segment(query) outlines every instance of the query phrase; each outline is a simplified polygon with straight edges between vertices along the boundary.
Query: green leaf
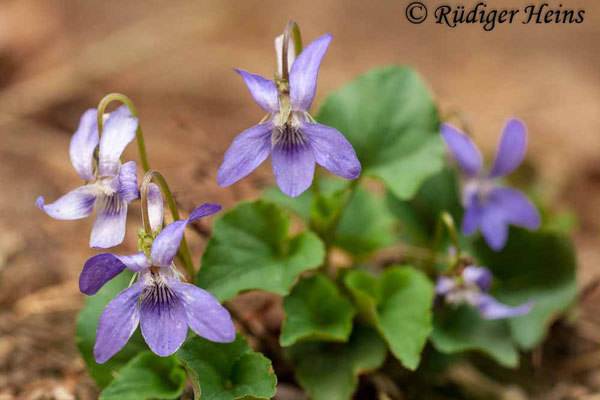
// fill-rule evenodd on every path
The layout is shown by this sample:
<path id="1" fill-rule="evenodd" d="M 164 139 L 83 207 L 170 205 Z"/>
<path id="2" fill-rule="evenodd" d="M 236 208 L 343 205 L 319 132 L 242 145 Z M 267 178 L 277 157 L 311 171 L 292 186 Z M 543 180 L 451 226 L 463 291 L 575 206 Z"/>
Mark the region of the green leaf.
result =
<path id="1" fill-rule="evenodd" d="M 436 313 L 434 320 L 434 328 L 430 338 L 432 343 L 437 350 L 446 354 L 453 354 L 468 351 L 480 351 L 506 367 L 514 367 L 518 366 L 519 356 L 515 344 L 511 338 L 509 328 L 506 320 L 486 320 L 481 317 L 477 310 L 468 306 L 462 306 L 456 309 L 446 308 Z"/>
<path id="2" fill-rule="evenodd" d="M 305 231 L 293 237 L 289 236 L 290 218 L 274 204 L 259 200 L 239 205 L 216 220 L 212 236 L 207 245 L 202 261 L 202 267 L 196 278 L 196 283 L 201 287 L 211 292 L 221 302 L 232 298 L 241 292 L 256 289 L 283 295 L 287 294 L 301 272 L 318 267 L 323 262 L 325 255 L 323 243 L 315 234 Z"/>
<path id="3" fill-rule="evenodd" d="M 392 245 L 395 238 L 395 222 L 393 216 L 387 209 L 384 198 L 358 187 L 341 217 L 334 237 L 333 244 L 356 256 L 366 256 L 376 250 Z M 320 201 L 315 201 L 314 192 L 310 189 L 291 201 L 277 190 L 269 190 L 264 193 L 268 199 L 296 214 L 306 222 L 311 224 L 316 232 L 321 227 L 327 227 L 336 210 L 336 206 L 339 202 L 340 192 L 348 183 L 339 179 L 320 179 L 321 195 Z"/>
<path id="4" fill-rule="evenodd" d="M 360 188 L 357 188 L 356 192 L 344 212 L 340 221 L 335 237 L 334 244 L 354 255 L 367 255 L 379 249 L 393 245 L 395 240 L 394 221 L 393 217 L 387 209 L 383 198 Z"/>
<path id="5" fill-rule="evenodd" d="M 268 201 L 273 203 L 280 207 L 280 208 L 288 210 L 294 213 L 304 221 L 308 223 L 310 216 L 313 199 L 312 187 L 308 189 L 300 195 L 294 198 L 292 198 L 281 192 L 281 190 L 276 186 L 271 186 L 264 190 L 264 196 Z"/>
<path id="6" fill-rule="evenodd" d="M 196 399 L 209 400 L 231 400 L 270 399 L 275 395 L 277 380 L 269 360 L 260 353 L 252 351 L 243 336 L 238 334 L 235 341 L 231 343 L 215 343 L 197 336 L 191 338 L 186 341 L 177 353 L 178 358 L 188 370 L 193 385 Z"/>
<path id="7" fill-rule="evenodd" d="M 415 71 L 406 67 L 393 66 L 368 72 L 328 97 L 319 111 L 317 119 L 320 123 L 334 127 L 344 134 L 352 144 L 362 165 L 363 173 L 373 176 L 383 181 L 396 196 L 402 199 L 407 199 L 413 196 L 423 181 L 440 170 L 443 166 L 444 152 L 439 132 L 440 123 L 435 105 L 425 86 Z"/>
<path id="8" fill-rule="evenodd" d="M 355 312 L 351 302 L 339 292 L 337 286 L 321 273 L 311 277 L 303 279 L 293 288 L 290 294 L 283 299 L 283 306 L 286 316 L 282 328 L 280 342 L 282 346 L 289 346 L 299 341 L 316 340 L 339 342 L 347 341 L 352 329 L 352 322 Z"/>
<path id="9" fill-rule="evenodd" d="M 349 272 L 345 278 L 345 284 L 353 295 L 361 312 L 365 313 L 375 320 L 375 326 L 385 339 L 395 357 L 407 368 L 413 370 L 418 366 L 421 353 L 432 328 L 432 307 L 434 291 L 431 281 L 421 272 L 411 267 L 393 267 L 385 270 L 376 286 L 374 281 L 366 277 L 364 272 L 358 271 Z"/>
<path id="10" fill-rule="evenodd" d="M 463 213 L 459 198 L 459 189 L 455 171 L 449 167 L 444 169 L 426 180 L 412 199 L 407 201 L 403 201 L 392 195 L 387 195 L 387 204 L 392 214 L 396 216 L 401 224 L 401 236 L 410 243 L 421 246 L 430 246 L 438 216 L 443 211 L 449 212 L 453 217 L 457 226 L 460 227 Z"/>
<path id="11" fill-rule="evenodd" d="M 110 383 L 100 394 L 100 400 L 133 400 L 160 399 L 176 399 L 183 393 L 186 381 L 186 374 L 176 357 L 160 357 L 149 351 L 144 351 L 134 358 L 121 369 L 117 378 Z"/>
<path id="12" fill-rule="evenodd" d="M 377 306 L 380 303 L 382 294 L 379 282 L 375 277 L 364 271 L 360 270 L 350 270 L 344 277 L 344 282 L 346 287 L 352 295 L 355 305 L 358 311 L 359 318 L 375 327 L 378 321 Z"/>
<path id="13" fill-rule="evenodd" d="M 362 373 L 377 369 L 384 363 L 387 351 L 385 344 L 376 332 L 369 328 L 356 326 L 348 343 L 303 342 L 286 349 L 286 353 L 293 361 L 295 365 L 295 371 L 297 380 L 313 400 L 350 400 L 358 382 L 357 376 Z"/>
<path id="14" fill-rule="evenodd" d="M 93 348 L 95 343 L 97 326 L 100 315 L 108 303 L 122 290 L 127 288 L 132 276 L 132 274 L 127 270 L 109 282 L 94 296 L 86 297 L 85 306 L 79 313 L 76 324 L 76 340 L 77 346 L 86 364 L 89 373 L 100 387 L 106 387 L 114 378 L 116 374 L 126 363 L 140 352 L 147 349 L 147 347 L 138 329 L 130 339 L 127 345 L 119 352 L 104 364 L 100 364 L 96 363 L 93 355 Z"/>
<path id="15" fill-rule="evenodd" d="M 476 241 L 475 248 L 478 260 L 494 272 L 494 294 L 500 301 L 510 305 L 516 305 L 531 301 L 535 302 L 532 311 L 526 315 L 508 320 L 511 332 L 522 349 L 533 349 L 546 337 L 547 329 L 551 322 L 571 305 L 576 296 L 575 268 L 576 264 L 575 253 L 571 241 L 564 235 L 549 231 L 531 232 L 523 229 L 511 228 L 507 245 L 501 252 L 493 252 L 481 238 Z"/>

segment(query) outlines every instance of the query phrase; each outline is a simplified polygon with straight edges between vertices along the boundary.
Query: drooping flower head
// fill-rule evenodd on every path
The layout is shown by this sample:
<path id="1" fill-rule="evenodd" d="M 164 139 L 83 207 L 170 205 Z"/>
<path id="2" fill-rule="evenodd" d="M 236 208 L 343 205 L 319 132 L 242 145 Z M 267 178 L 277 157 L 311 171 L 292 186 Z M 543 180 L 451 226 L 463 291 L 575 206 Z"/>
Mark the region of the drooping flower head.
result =
<path id="1" fill-rule="evenodd" d="M 465 235 L 472 235 L 479 229 L 490 247 L 498 252 L 506 245 L 509 224 L 535 230 L 540 226 L 540 217 L 535 207 L 523 193 L 515 189 L 498 185 L 498 180 L 514 171 L 521 163 L 525 155 L 527 144 L 527 132 L 524 124 L 519 119 L 510 119 L 506 125 L 499 143 L 495 159 L 491 169 L 488 173 L 483 173 L 483 166 L 482 157 L 477 147 L 467 135 L 449 124 L 442 124 L 441 129 L 442 137 L 466 178 L 462 187 L 462 202 L 465 209 L 465 213 L 462 223 L 462 230 Z"/>
<path id="2" fill-rule="evenodd" d="M 311 186 L 316 162 L 338 176 L 348 179 L 355 179 L 360 175 L 361 169 L 360 163 L 352 146 L 342 134 L 333 128 L 313 122 L 307 111 L 313 102 L 316 90 L 318 71 L 323 57 L 332 39 L 332 35 L 326 34 L 311 43 L 294 59 L 295 51 L 291 40 L 288 54 L 289 76 L 289 93 L 285 90 L 279 90 L 275 82 L 242 70 L 236 70 L 242 77 L 256 103 L 269 114 L 268 120 L 245 131 L 237 136 L 225 154 L 217 179 L 219 186 L 228 186 L 243 178 L 259 166 L 270 154 L 272 166 L 276 182 L 282 192 L 292 197 L 298 196 Z M 279 37 L 276 41 L 280 76 L 281 68 L 283 38 Z M 288 81 L 282 83 L 278 78 L 278 85 L 287 85 Z"/>
<path id="3" fill-rule="evenodd" d="M 462 304 L 467 304 L 478 309 L 483 318 L 488 319 L 501 319 L 515 317 L 523 315 L 529 312 L 534 305 L 530 302 L 526 303 L 516 307 L 512 307 L 500 303 L 488 293 L 492 282 L 492 274 L 490 270 L 484 267 L 466 266 L 459 277 L 441 276 L 438 277 L 435 290 L 436 296 L 436 304 L 445 303 L 457 305 Z"/>
<path id="4" fill-rule="evenodd" d="M 77 131 L 72 135 L 69 151 L 71 162 L 76 172 L 86 183 L 61 197 L 52 204 L 44 204 L 44 198 L 40 196 L 36 202 L 36 206 L 55 219 L 73 220 L 88 217 L 96 206 L 96 216 L 90 239 L 90 246 L 94 248 L 108 248 L 119 244 L 124 240 L 128 203 L 139 196 L 136 165 L 133 161 L 120 165 L 119 159 L 124 149 L 135 137 L 138 122 L 137 118 L 133 117 L 126 106 L 121 106 L 109 115 L 105 123 L 101 140 L 99 136 L 97 126 L 97 109 L 89 109 L 81 117 Z M 98 146 L 98 164 L 94 163 L 94 152 Z"/>
<path id="5" fill-rule="evenodd" d="M 79 280 L 80 290 L 89 295 L 96 293 L 104 284 L 127 268 L 132 271 L 139 274 L 136 282 L 122 291 L 106 306 L 99 319 L 94 354 L 97 363 L 104 363 L 123 348 L 139 324 L 145 341 L 153 352 L 162 357 L 174 354 L 186 338 L 188 327 L 200 336 L 215 342 L 232 342 L 235 338 L 235 329 L 229 313 L 210 293 L 192 284 L 181 282 L 179 272 L 172 263 L 181 242 L 186 225 L 190 222 L 218 212 L 221 207 L 215 204 L 203 204 L 195 209 L 187 219 L 173 222 L 160 231 L 149 247 L 133 255 L 121 256 L 105 253 L 94 256 L 86 262 Z M 162 224 L 162 199 L 159 188 L 151 183 L 148 188 L 148 207 L 150 224 L 154 236 Z"/>

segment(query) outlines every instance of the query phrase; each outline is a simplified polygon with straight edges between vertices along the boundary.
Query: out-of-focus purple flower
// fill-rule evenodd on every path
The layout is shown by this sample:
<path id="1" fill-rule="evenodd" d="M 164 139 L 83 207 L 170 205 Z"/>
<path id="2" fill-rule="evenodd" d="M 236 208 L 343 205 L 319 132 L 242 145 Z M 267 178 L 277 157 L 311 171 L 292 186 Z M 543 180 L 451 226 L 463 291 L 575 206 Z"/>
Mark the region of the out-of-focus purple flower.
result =
<path id="1" fill-rule="evenodd" d="M 444 302 L 451 304 L 468 304 L 478 309 L 483 318 L 488 319 L 500 319 L 516 317 L 527 313 L 532 309 L 533 303 L 529 302 L 519 306 L 513 307 L 499 303 L 497 300 L 487 293 L 491 286 L 492 279 L 492 275 L 490 270 L 486 268 L 473 266 L 467 266 L 459 277 L 439 276 L 436 283 L 435 293 L 436 293 L 435 303 L 440 304 Z"/>
<path id="2" fill-rule="evenodd" d="M 449 124 L 442 124 L 441 129 L 442 137 L 465 176 L 465 181 L 462 187 L 462 202 L 465 209 L 465 213 L 462 223 L 462 230 L 465 235 L 472 235 L 479 229 L 490 247 L 497 252 L 506 245 L 509 224 L 523 227 L 532 230 L 538 229 L 540 222 L 540 216 L 535 207 L 523 193 L 515 189 L 507 187 L 502 187 L 497 184 L 498 179 L 511 173 L 519 166 L 524 157 L 527 146 L 527 133 L 524 123 L 517 119 L 510 119 L 507 123 L 501 137 L 494 162 L 489 173 L 483 173 L 483 164 L 481 155 L 478 149 L 468 136 Z"/>
<path id="3" fill-rule="evenodd" d="M 194 210 L 188 219 L 177 221 L 168 225 L 157 235 L 147 253 L 143 251 L 130 256 L 119 256 L 108 253 L 103 253 L 90 258 L 85 264 L 79 281 L 80 289 L 83 293 L 91 295 L 97 292 L 104 284 L 127 268 L 139 275 L 137 282 L 122 291 L 107 305 L 99 319 L 94 354 L 97 363 L 104 363 L 123 348 L 139 324 L 145 341 L 153 352 L 162 357 L 174 354 L 186 338 L 188 327 L 200 336 L 215 342 L 232 342 L 235 338 L 235 329 L 230 314 L 210 293 L 191 284 L 181 282 L 178 270 L 174 267 L 173 262 L 183 236 L 184 229 L 189 222 L 218 212 L 221 207 L 215 204 L 203 204 Z M 159 191 L 151 186 L 149 190 L 149 217 L 153 231 L 157 231 L 162 223 L 162 197 L 151 197 Z"/>
<path id="4" fill-rule="evenodd" d="M 77 131 L 72 135 L 69 151 L 72 164 L 79 176 L 88 183 L 71 191 L 50 204 L 44 204 L 44 198 L 40 196 L 36 202 L 36 206 L 55 219 L 74 220 L 89 216 L 96 205 L 96 216 L 90 239 L 90 246 L 94 248 L 108 248 L 119 244 L 124 240 L 128 203 L 139 197 L 136 166 L 133 161 L 120 165 L 119 159 L 124 149 L 135 137 L 138 122 L 137 118 L 133 117 L 126 106 L 121 106 L 109 115 L 105 123 L 102 137 L 99 141 L 97 126 L 97 109 L 89 109 L 81 117 Z M 93 165 L 95 148 L 99 146 L 97 166 Z"/>
<path id="5" fill-rule="evenodd" d="M 294 59 L 294 47 L 290 45 L 288 60 L 293 62 L 289 72 L 289 97 L 285 97 L 286 104 L 281 104 L 277 86 L 273 81 L 241 70 L 236 70 L 242 77 L 256 103 L 269 114 L 269 119 L 265 122 L 248 129 L 237 136 L 225 154 L 218 173 L 217 183 L 221 186 L 228 186 L 243 178 L 259 166 L 270 154 L 272 166 L 276 182 L 282 192 L 292 197 L 298 196 L 311 186 L 316 162 L 338 176 L 348 179 L 355 179 L 360 175 L 361 165 L 352 146 L 342 134 L 333 128 L 312 122 L 307 112 L 313 101 L 316 89 L 318 71 L 323 57 L 333 37 L 327 33 L 311 43 Z M 281 37 L 276 40 L 276 46 L 280 61 L 283 42 Z M 281 75 L 281 60 L 279 67 Z"/>

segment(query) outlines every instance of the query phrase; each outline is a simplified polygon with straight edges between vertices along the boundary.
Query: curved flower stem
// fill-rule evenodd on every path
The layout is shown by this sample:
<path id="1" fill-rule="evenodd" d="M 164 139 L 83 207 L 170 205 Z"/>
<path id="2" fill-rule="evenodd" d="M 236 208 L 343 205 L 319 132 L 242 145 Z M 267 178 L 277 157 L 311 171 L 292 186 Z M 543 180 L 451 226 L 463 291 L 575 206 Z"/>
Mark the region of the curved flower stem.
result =
<path id="1" fill-rule="evenodd" d="M 443 210 L 439 215 L 436 223 L 432 245 L 431 252 L 431 266 L 435 268 L 435 264 L 437 256 L 437 251 L 443 236 L 444 226 L 449 234 L 451 243 L 457 253 L 453 263 L 452 268 L 454 268 L 460 258 L 461 250 L 456 227 L 453 217 L 447 212 Z"/>
<path id="2" fill-rule="evenodd" d="M 104 120 L 103 118 L 107 105 L 114 101 L 118 101 L 127 106 L 132 116 L 137 118 L 138 114 L 132 100 L 123 94 L 119 93 L 110 93 L 101 100 L 98 106 L 98 112 L 97 116 L 98 120 L 98 131 L 100 136 L 102 132 Z M 145 172 L 149 171 L 150 167 L 146 151 L 142 128 L 138 118 L 138 124 L 136 135 L 136 139 L 142 165 Z"/>
<path id="3" fill-rule="evenodd" d="M 178 208 L 165 179 L 158 171 L 150 169 L 145 174 L 141 188 L 141 207 L 144 229 L 146 233 L 150 234 L 151 232 L 148 211 L 148 199 L 147 195 L 149 182 L 153 181 L 158 185 L 163 195 L 166 200 L 171 214 L 174 221 L 180 220 Z M 184 265 L 190 281 L 193 281 L 195 273 L 192 258 L 185 236 L 183 236 L 180 245 L 178 252 L 178 256 Z"/>
<path id="4" fill-rule="evenodd" d="M 298 56 L 302 50 L 302 43 L 300 31 L 299 27 L 295 21 L 289 21 L 286 26 L 284 33 L 282 51 L 282 80 L 289 81 L 289 75 L 288 56 L 290 35 L 294 35 L 293 36 L 295 51 L 295 56 Z"/>

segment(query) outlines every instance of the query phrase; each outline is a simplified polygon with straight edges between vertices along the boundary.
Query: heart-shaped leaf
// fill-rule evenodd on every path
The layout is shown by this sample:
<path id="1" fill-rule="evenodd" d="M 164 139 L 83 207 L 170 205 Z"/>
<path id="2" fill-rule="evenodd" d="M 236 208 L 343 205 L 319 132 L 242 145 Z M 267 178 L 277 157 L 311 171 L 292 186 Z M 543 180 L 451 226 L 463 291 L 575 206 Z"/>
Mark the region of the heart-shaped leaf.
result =
<path id="1" fill-rule="evenodd" d="M 344 279 L 346 286 L 353 295 L 361 313 L 374 322 L 375 326 L 385 339 L 392 353 L 407 368 L 413 370 L 418 366 L 421 353 L 432 328 L 432 307 L 434 292 L 432 283 L 423 273 L 411 267 L 392 267 L 385 270 L 377 282 L 362 271 L 352 271 L 347 274 Z"/>
<path id="2" fill-rule="evenodd" d="M 277 380 L 272 368 L 270 360 L 261 354 L 251 350 L 243 336 L 238 334 L 235 341 L 231 343 L 214 343 L 200 337 L 195 336 L 187 340 L 176 354 L 187 369 L 193 385 L 196 399 L 209 400 L 241 400 L 270 399 L 275 395 Z"/>
<path id="3" fill-rule="evenodd" d="M 361 162 L 363 173 L 379 178 L 398 198 L 407 199 L 413 196 L 423 181 L 440 170 L 443 165 L 444 150 L 439 132 L 440 123 L 435 105 L 427 89 L 414 70 L 406 67 L 393 66 L 368 72 L 332 94 L 325 100 L 316 119 L 321 123 L 336 128 L 351 142 Z"/>
<path id="4" fill-rule="evenodd" d="M 131 400 L 162 399 L 176 399 L 182 395 L 186 381 L 186 374 L 175 356 L 167 357 L 160 357 L 149 351 L 144 351 L 128 362 L 119 372 L 118 377 L 105 388 L 100 395 L 100 400 Z"/>
<path id="5" fill-rule="evenodd" d="M 318 274 L 311 277 L 303 279 L 295 285 L 290 294 L 283 299 L 283 306 L 286 316 L 282 328 L 280 342 L 282 346 L 289 346 L 299 341 L 310 340 L 334 341 L 343 342 L 347 341 L 352 329 L 352 321 L 355 311 L 351 302 L 339 292 L 337 286 L 322 274 Z"/>
<path id="6" fill-rule="evenodd" d="M 508 320 L 511 332 L 522 349 L 533 349 L 546 337 L 548 327 L 553 320 L 570 306 L 576 297 L 575 254 L 572 243 L 566 236 L 555 232 L 547 231 L 531 232 L 523 229 L 511 228 L 507 245 L 501 252 L 494 252 L 480 239 L 476 241 L 475 246 L 478 260 L 493 271 L 495 279 L 494 286 L 494 294 L 501 301 L 510 305 L 518 305 L 530 301 L 534 303 L 533 309 L 526 315 Z"/>
<path id="7" fill-rule="evenodd" d="M 437 312 L 434 319 L 434 328 L 431 336 L 431 340 L 435 348 L 439 351 L 446 354 L 453 354 L 468 351 L 479 351 L 487 355 L 505 367 L 514 367 L 518 366 L 519 356 L 515 344 L 511 336 L 507 322 L 503 320 L 484 320 L 474 308 L 463 306 L 456 309 L 446 308 Z"/>
<path id="8" fill-rule="evenodd" d="M 317 267 L 323 262 L 325 254 L 323 243 L 314 233 L 306 231 L 293 237 L 289 236 L 290 218 L 274 204 L 260 201 L 241 204 L 226 213 L 216 220 L 212 236 L 207 245 L 202 261 L 202 267 L 196 278 L 196 284 L 209 291 L 221 302 L 232 298 L 241 292 L 255 289 L 285 295 L 297 279 L 300 273 Z"/>

